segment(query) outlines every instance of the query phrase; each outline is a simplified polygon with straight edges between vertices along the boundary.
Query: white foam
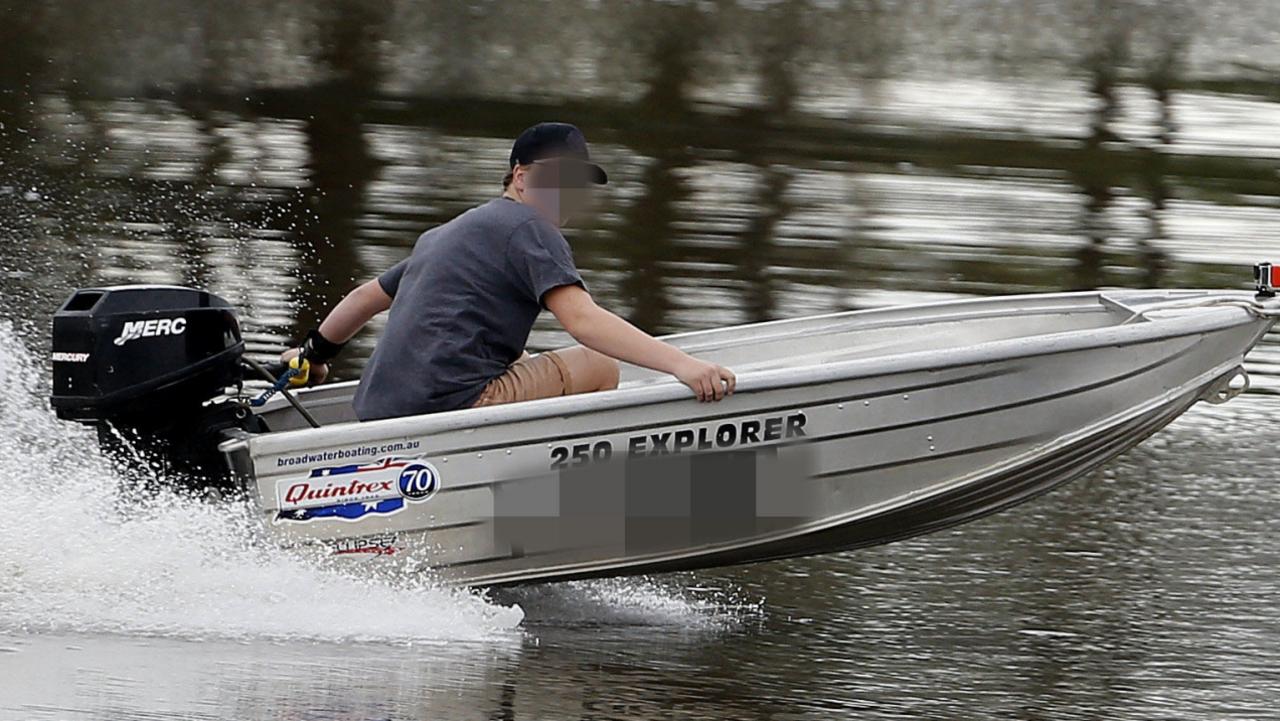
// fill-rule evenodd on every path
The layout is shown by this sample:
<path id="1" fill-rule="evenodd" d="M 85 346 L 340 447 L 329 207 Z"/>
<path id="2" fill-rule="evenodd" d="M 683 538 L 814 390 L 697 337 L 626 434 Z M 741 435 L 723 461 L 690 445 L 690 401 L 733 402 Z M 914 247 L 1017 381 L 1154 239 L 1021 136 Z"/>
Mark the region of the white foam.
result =
<path id="1" fill-rule="evenodd" d="M 441 588 L 419 579 L 400 584 L 341 575 L 259 541 L 247 508 L 192 499 L 170 491 L 156 491 L 146 498 L 131 498 L 119 473 L 99 454 L 93 434 L 57 420 L 47 406 L 46 370 L 24 348 L 12 323 L 0 319 L 0 505 L 0 632 L 101 632 L 185 637 L 288 638 L 414 642 L 516 638 L 523 613 L 519 606 L 496 604 L 473 592 Z"/>
<path id="2" fill-rule="evenodd" d="M 595 624 L 613 626 L 645 626 L 668 627 L 684 631 L 714 631 L 735 628 L 751 618 L 760 618 L 763 613 L 763 600 L 746 601 L 735 588 L 718 589 L 679 585 L 680 576 L 663 581 L 643 577 L 607 579 L 542 585 L 516 589 L 509 592 L 510 597 L 529 613 L 529 623 L 540 626 Z"/>

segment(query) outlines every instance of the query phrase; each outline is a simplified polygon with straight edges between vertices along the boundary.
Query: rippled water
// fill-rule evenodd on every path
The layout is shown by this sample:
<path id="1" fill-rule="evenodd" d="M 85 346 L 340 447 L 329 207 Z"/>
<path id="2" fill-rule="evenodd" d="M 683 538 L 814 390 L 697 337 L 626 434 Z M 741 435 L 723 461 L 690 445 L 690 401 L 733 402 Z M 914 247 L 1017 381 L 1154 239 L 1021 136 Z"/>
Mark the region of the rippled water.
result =
<path id="1" fill-rule="evenodd" d="M 591 3 L 133 2 L 73 2 L 0 7 L 0 488 L 10 507 L 0 522 L 0 719 L 129 718 L 889 718 L 1268 718 L 1280 693 L 1277 553 L 1280 342 L 1273 334 L 1249 359 L 1255 390 L 1225 407 L 1200 407 L 1108 468 L 1017 509 L 949 531 L 857 553 L 647 579 L 531 587 L 488 596 L 417 584 L 347 578 L 259 546 L 241 508 L 174 497 L 136 498 L 82 432 L 54 421 L 44 407 L 49 315 L 75 286 L 167 281 L 208 287 L 240 306 L 252 351 L 267 356 L 307 328 L 350 287 L 404 257 L 418 233 L 497 193 L 511 137 L 531 122 L 556 117 L 581 124 L 611 177 L 594 218 L 568 233 L 589 286 L 600 301 L 655 333 L 944 297 L 1116 286 L 1247 287 L 1251 263 L 1280 255 L 1280 12 L 1270 0 L 1144 2 L 1111 0 L 782 3 Z M 358 337 L 338 373 L 354 377 L 376 341 L 376 328 Z M 544 317 L 531 342 L 542 349 L 568 340 Z"/>

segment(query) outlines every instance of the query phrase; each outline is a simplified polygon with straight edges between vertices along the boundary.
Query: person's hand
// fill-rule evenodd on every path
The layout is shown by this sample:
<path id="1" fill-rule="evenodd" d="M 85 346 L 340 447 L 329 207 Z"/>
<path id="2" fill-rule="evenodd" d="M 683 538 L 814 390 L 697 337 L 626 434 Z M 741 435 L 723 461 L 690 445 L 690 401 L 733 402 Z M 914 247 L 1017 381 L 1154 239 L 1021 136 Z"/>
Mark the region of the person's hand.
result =
<path id="1" fill-rule="evenodd" d="M 706 402 L 718 401 L 733 393 L 736 385 L 736 377 L 733 372 L 722 366 L 689 357 L 686 362 L 673 373 L 680 381 L 693 390 L 699 401 Z"/>
<path id="2" fill-rule="evenodd" d="M 324 382 L 327 376 L 328 370 L 327 364 L 311 362 L 308 383 L 307 385 L 318 385 Z M 281 354 L 280 361 L 288 367 L 289 362 L 298 356 L 301 352 L 301 348 L 292 348 Z"/>

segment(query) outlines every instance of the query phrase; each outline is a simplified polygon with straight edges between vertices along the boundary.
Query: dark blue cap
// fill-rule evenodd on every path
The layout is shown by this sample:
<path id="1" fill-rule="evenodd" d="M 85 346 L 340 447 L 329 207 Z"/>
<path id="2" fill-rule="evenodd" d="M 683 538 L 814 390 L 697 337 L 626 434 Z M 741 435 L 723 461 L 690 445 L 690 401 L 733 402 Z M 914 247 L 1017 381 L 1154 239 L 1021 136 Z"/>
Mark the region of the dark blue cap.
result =
<path id="1" fill-rule="evenodd" d="M 600 166 L 591 162 L 585 137 L 577 127 L 571 124 L 556 122 L 542 122 L 524 130 L 516 140 L 512 148 L 509 160 L 510 167 L 514 168 L 518 164 L 528 164 L 538 160 L 553 158 L 570 158 L 581 161 L 590 168 L 592 182 L 599 185 L 607 184 L 607 174 Z"/>

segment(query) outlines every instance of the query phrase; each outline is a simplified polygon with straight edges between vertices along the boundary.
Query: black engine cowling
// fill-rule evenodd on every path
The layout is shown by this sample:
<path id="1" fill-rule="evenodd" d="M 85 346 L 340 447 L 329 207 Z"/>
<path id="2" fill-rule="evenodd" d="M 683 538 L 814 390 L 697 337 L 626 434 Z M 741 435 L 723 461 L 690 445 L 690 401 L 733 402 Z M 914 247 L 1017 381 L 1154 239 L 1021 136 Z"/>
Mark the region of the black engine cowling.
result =
<path id="1" fill-rule="evenodd" d="M 60 418 L 92 423 L 139 412 L 156 413 L 158 401 L 168 407 L 204 402 L 238 380 L 244 346 L 234 308 L 224 300 L 205 291 L 169 286 L 126 286 L 76 291 L 54 315 L 53 356 L 54 379 L 52 404 Z"/>
<path id="2" fill-rule="evenodd" d="M 98 426 L 100 443 L 114 454 L 143 452 L 149 461 L 161 461 L 171 470 L 213 479 L 226 478 L 225 466 L 215 447 L 228 427 L 246 427 L 253 420 L 241 405 L 229 401 L 212 402 L 228 388 L 241 382 L 244 345 L 234 307 L 221 298 L 202 290 L 171 286 L 149 285 L 78 289 L 55 314 L 53 326 L 53 407 L 60 418 Z"/>

